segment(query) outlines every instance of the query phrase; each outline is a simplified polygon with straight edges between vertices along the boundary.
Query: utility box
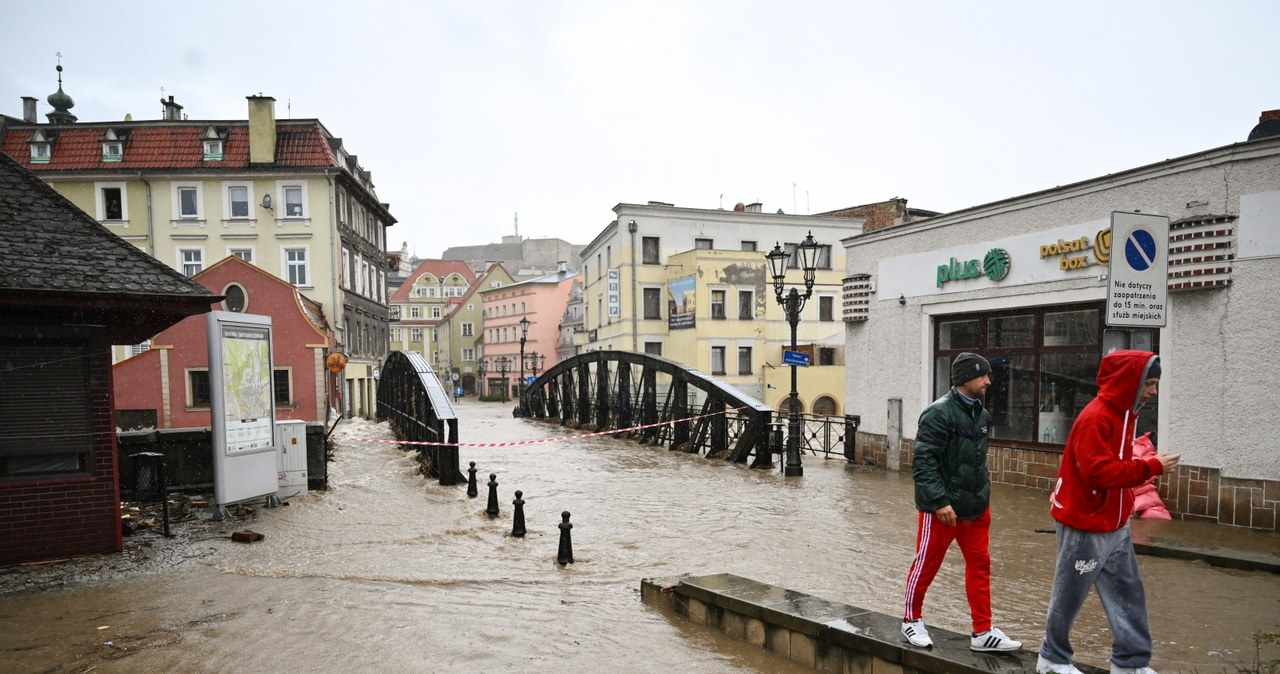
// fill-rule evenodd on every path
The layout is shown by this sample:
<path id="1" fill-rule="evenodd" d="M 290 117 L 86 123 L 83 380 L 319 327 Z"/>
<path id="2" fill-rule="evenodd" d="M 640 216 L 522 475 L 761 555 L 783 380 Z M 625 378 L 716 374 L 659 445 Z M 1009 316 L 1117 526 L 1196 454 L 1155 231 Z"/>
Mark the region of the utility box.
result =
<path id="1" fill-rule="evenodd" d="M 306 422 L 299 420 L 276 421 L 275 432 L 275 443 L 277 448 L 278 482 L 277 497 L 283 500 L 308 493 Z"/>

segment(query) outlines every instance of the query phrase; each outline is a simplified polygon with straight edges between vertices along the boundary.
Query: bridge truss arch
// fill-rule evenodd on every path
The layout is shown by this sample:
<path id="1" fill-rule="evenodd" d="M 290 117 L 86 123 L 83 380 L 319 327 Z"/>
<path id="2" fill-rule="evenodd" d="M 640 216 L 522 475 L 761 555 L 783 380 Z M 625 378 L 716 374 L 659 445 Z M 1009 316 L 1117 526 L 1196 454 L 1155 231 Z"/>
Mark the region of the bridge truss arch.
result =
<path id="1" fill-rule="evenodd" d="M 417 353 L 406 351 L 394 351 L 389 354 L 378 375 L 377 392 L 377 418 L 391 421 L 392 429 L 399 440 L 432 444 L 416 445 L 419 459 L 428 474 L 439 479 L 440 484 L 449 485 L 456 484 L 464 480 L 459 467 L 458 438 L 458 421 L 450 400 L 450 392 L 424 358 Z"/>
<path id="2" fill-rule="evenodd" d="M 552 420 L 571 427 L 592 431 L 618 430 L 621 437 L 630 437 L 644 444 L 664 445 L 673 450 L 744 463 L 754 456 L 751 467 L 771 466 L 769 430 L 773 409 L 735 387 L 684 364 L 663 357 L 627 351 L 603 350 L 583 353 L 552 366 L 533 381 L 521 397 L 515 414 L 537 419 Z"/>

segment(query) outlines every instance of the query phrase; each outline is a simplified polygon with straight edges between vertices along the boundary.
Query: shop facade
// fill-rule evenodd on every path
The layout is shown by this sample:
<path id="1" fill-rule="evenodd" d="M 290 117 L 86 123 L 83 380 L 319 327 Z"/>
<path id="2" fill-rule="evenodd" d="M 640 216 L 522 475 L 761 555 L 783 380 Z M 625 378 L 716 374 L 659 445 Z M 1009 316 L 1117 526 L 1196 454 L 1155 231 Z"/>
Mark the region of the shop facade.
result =
<path id="1" fill-rule="evenodd" d="M 1280 510 L 1280 454 L 1273 445 L 1280 428 L 1280 361 L 1274 355 L 1280 321 L 1280 138 L 1272 137 L 1232 145 L 844 239 L 847 275 L 844 284 L 848 413 L 862 415 L 861 459 L 893 470 L 909 470 L 918 414 L 948 388 L 949 361 L 962 350 L 985 354 L 994 368 L 987 404 L 993 414 L 989 464 L 994 481 L 1051 490 L 1070 424 L 1096 392 L 1095 375 L 1102 355 L 1119 347 L 1158 351 L 1165 366 L 1159 400 L 1141 410 L 1140 432 L 1149 432 L 1162 451 L 1182 454 L 1182 466 L 1160 481 L 1160 493 L 1174 516 L 1275 531 Z M 1107 306 L 1112 212 L 1144 213 L 1169 218 L 1167 294 L 1126 289 L 1130 303 L 1163 303 L 1164 327 L 1109 326 Z"/>

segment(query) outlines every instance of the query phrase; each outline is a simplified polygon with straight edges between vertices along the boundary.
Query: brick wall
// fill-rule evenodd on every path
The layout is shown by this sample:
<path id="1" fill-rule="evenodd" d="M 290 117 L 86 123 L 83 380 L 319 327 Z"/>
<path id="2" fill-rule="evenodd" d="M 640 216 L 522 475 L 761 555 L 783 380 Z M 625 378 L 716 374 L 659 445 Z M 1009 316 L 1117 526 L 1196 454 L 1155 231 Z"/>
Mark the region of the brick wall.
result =
<path id="1" fill-rule="evenodd" d="M 88 473 L 65 478 L 0 484 L 0 565 L 58 558 L 83 554 L 122 550 L 114 429 L 111 405 L 110 345 L 100 344 L 91 348 L 89 386 L 94 404 L 92 412 L 94 438 Z"/>
<path id="2" fill-rule="evenodd" d="M 1171 474 L 1162 476 L 1158 483 L 1158 491 L 1167 508 L 1175 519 L 1192 519 L 1275 532 L 1280 522 L 1280 482 L 1221 477 L 1219 469 L 1181 465 Z M 1048 493 L 1054 487 L 1061 453 L 1004 447 L 991 444 L 988 453 L 988 466 L 993 482 L 1034 488 Z M 855 462 L 885 468 L 888 455 L 886 436 L 859 432 Z M 914 444 L 912 439 L 903 439 L 898 470 L 910 473 Z"/>

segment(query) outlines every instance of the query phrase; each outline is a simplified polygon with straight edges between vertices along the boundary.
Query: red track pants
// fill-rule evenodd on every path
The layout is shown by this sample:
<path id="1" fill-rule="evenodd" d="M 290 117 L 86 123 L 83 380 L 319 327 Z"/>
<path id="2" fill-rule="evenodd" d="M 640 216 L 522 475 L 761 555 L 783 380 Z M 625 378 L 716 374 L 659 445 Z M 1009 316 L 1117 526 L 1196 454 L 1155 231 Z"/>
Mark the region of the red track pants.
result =
<path id="1" fill-rule="evenodd" d="M 906 584 L 904 608 L 904 619 L 910 621 L 920 619 L 926 592 L 940 568 L 952 540 L 958 542 L 965 561 L 965 586 L 975 634 L 991 629 L 989 529 L 991 520 L 989 507 L 980 518 L 969 520 L 958 520 L 955 526 L 944 525 L 935 513 L 918 511 L 918 530 L 916 552 Z"/>

